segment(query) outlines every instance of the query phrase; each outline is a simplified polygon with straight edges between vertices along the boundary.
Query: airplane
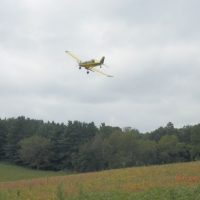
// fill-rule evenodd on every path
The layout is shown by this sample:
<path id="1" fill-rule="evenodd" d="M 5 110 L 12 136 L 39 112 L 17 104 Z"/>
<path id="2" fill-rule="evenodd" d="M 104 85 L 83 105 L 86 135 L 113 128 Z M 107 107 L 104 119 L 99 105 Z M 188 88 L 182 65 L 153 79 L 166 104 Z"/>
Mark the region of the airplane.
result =
<path id="1" fill-rule="evenodd" d="M 105 73 L 95 68 L 98 66 L 100 66 L 101 69 L 102 65 L 104 65 L 105 56 L 104 58 L 104 56 L 99 60 L 92 59 L 92 60 L 82 62 L 81 60 L 69 51 L 65 51 L 65 52 L 77 61 L 79 68 L 80 70 L 82 67 L 85 68 L 87 70 L 87 74 L 89 74 L 90 71 L 99 73 L 100 74 L 108 77 L 112 77 L 114 76 Z"/>

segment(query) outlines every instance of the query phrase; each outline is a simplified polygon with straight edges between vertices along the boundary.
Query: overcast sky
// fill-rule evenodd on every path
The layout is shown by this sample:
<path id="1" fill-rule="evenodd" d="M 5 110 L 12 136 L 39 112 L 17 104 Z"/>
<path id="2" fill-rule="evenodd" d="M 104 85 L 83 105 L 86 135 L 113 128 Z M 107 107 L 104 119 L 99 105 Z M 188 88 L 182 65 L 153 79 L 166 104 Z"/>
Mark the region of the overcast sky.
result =
<path id="1" fill-rule="evenodd" d="M 0 118 L 16 117 L 22 115 L 31 118 L 67 123 L 68 120 L 77 120 L 87 122 L 95 121 L 96 126 L 104 122 L 108 125 L 124 127 L 130 126 L 142 132 L 151 131 L 159 127 L 164 126 L 170 121 L 177 127 L 196 124 L 200 122 L 200 1 L 194 0 L 83 0 L 0 0 Z M 114 78 L 109 78 L 93 73 L 87 75 L 84 69 L 79 70 L 75 61 L 64 52 L 69 50 L 84 60 L 106 56 L 105 63 L 110 67 L 101 69 L 106 73 L 114 75 Z"/>

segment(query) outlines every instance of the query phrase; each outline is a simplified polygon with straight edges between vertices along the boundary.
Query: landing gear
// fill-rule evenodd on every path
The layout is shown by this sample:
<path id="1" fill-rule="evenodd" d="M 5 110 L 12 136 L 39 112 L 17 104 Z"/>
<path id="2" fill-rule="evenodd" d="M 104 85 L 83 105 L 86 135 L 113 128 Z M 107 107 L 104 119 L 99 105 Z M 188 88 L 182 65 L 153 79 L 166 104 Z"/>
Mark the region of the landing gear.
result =
<path id="1" fill-rule="evenodd" d="M 81 69 L 81 66 L 79 66 L 79 69 Z"/>
<path id="2" fill-rule="evenodd" d="M 87 71 L 87 74 L 89 74 L 89 71 Z"/>

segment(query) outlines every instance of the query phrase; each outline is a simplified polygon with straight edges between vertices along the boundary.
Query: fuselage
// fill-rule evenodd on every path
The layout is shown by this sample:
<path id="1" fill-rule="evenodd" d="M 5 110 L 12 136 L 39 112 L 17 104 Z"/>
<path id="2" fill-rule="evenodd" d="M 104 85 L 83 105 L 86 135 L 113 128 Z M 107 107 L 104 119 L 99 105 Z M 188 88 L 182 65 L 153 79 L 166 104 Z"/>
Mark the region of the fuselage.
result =
<path id="1" fill-rule="evenodd" d="M 93 60 L 89 60 L 91 61 L 81 62 L 79 64 L 80 67 L 85 67 L 83 68 L 89 69 L 89 68 L 98 66 L 102 64 L 100 61 Z"/>

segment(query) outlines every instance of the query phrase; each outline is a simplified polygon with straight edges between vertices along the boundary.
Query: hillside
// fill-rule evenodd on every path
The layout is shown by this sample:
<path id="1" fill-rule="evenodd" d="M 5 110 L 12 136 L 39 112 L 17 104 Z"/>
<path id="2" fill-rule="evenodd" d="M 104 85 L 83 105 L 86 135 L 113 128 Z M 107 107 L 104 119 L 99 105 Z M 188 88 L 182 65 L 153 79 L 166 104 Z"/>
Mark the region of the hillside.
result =
<path id="1" fill-rule="evenodd" d="M 180 200 L 185 199 L 190 200 L 199 199 L 200 195 L 200 162 L 191 162 L 189 163 L 182 163 L 158 166 L 142 167 L 129 168 L 105 171 L 72 175 L 51 177 L 28 180 L 15 181 L 7 183 L 0 183 L 0 198 L 5 200 L 10 199 L 14 200 L 15 199 L 26 200 L 24 199 L 41 200 L 45 199 L 54 200 L 64 200 L 72 199 L 76 200 L 81 199 L 94 200 L 103 199 L 115 200 L 124 199 L 122 200 L 131 199 L 173 199 Z M 13 169 L 15 174 L 17 172 L 15 166 Z M 9 173 L 7 177 L 11 177 Z M 14 176 L 12 180 L 16 180 Z M 1 166 L 0 170 L 2 170 Z"/>
<path id="2" fill-rule="evenodd" d="M 27 168 L 21 167 L 14 165 L 2 163 L 0 163 L 0 182 L 16 181 L 17 180 L 32 179 L 37 178 L 48 177 L 62 175 L 67 174 L 63 172 L 42 171 L 44 170 L 34 170 Z"/>

